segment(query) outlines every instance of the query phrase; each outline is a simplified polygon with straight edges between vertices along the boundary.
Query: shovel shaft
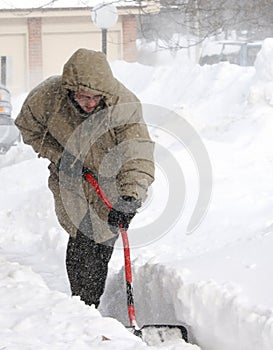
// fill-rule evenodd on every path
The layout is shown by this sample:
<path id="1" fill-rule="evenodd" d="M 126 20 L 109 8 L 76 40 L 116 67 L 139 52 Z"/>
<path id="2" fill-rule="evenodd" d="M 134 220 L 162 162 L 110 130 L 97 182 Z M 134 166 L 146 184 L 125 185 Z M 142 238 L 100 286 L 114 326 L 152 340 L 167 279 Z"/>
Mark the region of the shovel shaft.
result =
<path id="1" fill-rule="evenodd" d="M 128 236 L 126 230 L 123 229 L 122 225 L 120 225 L 120 230 L 122 238 L 124 250 L 125 273 L 126 285 L 127 301 L 128 313 L 130 324 L 130 326 L 137 328 L 138 327 L 136 321 L 135 311 L 134 306 L 134 298 L 132 282 L 132 274 L 131 265 L 130 252 Z"/>
<path id="2" fill-rule="evenodd" d="M 121 224 L 120 227 L 120 231 L 122 238 L 124 250 L 125 272 L 126 285 L 127 301 L 128 313 L 130 324 L 135 330 L 140 329 L 137 325 L 136 320 L 134 304 L 134 299 L 132 281 L 132 272 L 131 267 L 130 250 L 128 236 L 126 231 Z M 104 203 L 109 210 L 111 210 L 113 206 L 99 185 L 94 175 L 90 171 L 86 171 L 84 175 L 85 179 L 90 183 Z"/>
<path id="3" fill-rule="evenodd" d="M 99 196 L 101 198 L 108 209 L 111 210 L 113 206 L 112 205 L 112 204 L 108 199 L 106 195 L 102 190 L 94 176 L 89 172 L 85 174 L 85 178 L 93 187 Z"/>

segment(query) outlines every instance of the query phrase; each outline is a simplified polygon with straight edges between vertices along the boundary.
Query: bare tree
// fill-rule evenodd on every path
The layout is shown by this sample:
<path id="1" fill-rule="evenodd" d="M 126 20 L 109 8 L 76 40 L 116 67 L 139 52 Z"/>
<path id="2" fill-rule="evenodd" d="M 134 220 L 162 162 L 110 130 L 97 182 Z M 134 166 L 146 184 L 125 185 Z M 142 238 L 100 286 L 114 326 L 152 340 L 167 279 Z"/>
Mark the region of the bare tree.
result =
<path id="1" fill-rule="evenodd" d="M 160 6 L 160 14 L 155 15 L 142 13 L 140 15 L 140 31 L 142 35 L 148 39 L 161 40 L 161 45 L 168 47 L 166 48 L 180 49 L 186 46 L 178 42 L 174 43 L 172 40 L 172 34 L 176 32 L 185 35 L 187 34 L 192 36 L 192 40 L 188 45 L 195 45 L 207 38 L 218 34 L 223 33 L 227 36 L 229 31 L 234 31 L 239 33 L 244 31 L 247 35 L 248 40 L 262 39 L 273 34 L 272 24 L 273 18 L 273 0 L 159 0 Z"/>

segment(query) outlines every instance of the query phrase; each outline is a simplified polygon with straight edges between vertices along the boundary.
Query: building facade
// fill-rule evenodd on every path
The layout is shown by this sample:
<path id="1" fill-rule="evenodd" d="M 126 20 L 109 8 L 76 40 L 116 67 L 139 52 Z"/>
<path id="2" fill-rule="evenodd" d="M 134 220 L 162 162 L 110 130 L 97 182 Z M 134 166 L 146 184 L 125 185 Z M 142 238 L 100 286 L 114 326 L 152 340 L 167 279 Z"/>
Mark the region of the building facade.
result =
<path id="1" fill-rule="evenodd" d="M 90 8 L 64 8 L 62 9 L 0 10 L 0 48 L 1 82 L 15 95 L 28 91 L 44 79 L 52 75 L 61 74 L 64 64 L 74 51 L 81 47 L 101 51 L 102 47 L 102 31 L 92 23 Z M 119 17 L 117 23 L 107 31 L 107 57 L 110 61 L 119 59 L 131 62 L 136 61 L 136 21 L 137 9 L 123 8 L 118 10 Z"/>

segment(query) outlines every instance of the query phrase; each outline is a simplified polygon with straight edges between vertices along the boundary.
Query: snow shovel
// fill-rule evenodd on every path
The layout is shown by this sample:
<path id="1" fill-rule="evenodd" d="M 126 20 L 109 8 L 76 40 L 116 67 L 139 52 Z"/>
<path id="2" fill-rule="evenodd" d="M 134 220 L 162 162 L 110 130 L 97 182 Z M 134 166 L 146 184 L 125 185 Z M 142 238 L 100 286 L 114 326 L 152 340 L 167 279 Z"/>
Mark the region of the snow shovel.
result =
<path id="1" fill-rule="evenodd" d="M 129 316 L 130 327 L 128 327 L 133 334 L 141 338 L 146 343 L 149 345 L 155 345 L 164 342 L 169 341 L 173 341 L 178 339 L 182 339 L 188 343 L 188 332 L 186 327 L 182 325 L 166 325 L 158 324 L 148 325 L 144 325 L 140 328 L 137 324 L 136 320 L 134 302 L 134 298 L 132 282 L 132 275 L 130 255 L 130 250 L 128 236 L 126 230 L 120 224 L 120 231 L 122 238 L 124 251 L 125 271 L 126 288 L 127 298 L 128 318 Z M 113 206 L 99 185 L 95 177 L 90 170 L 84 169 L 83 176 L 93 187 L 100 198 L 101 198 L 108 209 L 111 210 Z"/>

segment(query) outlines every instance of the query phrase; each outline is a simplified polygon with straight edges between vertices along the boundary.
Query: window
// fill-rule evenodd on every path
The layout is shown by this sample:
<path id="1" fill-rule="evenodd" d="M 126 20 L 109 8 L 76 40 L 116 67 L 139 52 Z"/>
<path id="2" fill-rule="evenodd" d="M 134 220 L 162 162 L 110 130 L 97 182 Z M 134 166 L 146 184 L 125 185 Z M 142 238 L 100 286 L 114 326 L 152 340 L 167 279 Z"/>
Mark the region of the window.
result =
<path id="1" fill-rule="evenodd" d="M 5 86 L 9 84 L 11 84 L 12 78 L 11 80 L 12 67 L 11 56 L 0 56 L 0 83 Z"/>

